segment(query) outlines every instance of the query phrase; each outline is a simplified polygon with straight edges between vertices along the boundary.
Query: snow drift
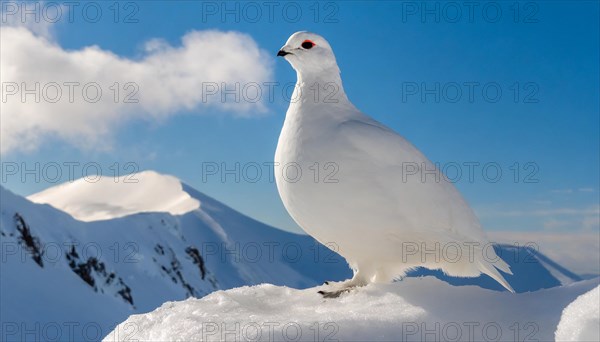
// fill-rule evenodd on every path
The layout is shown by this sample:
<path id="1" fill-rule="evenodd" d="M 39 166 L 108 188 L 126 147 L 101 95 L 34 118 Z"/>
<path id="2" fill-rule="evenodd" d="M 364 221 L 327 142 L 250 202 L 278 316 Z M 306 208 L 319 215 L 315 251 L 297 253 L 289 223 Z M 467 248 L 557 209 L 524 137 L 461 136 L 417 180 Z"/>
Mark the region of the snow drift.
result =
<path id="1" fill-rule="evenodd" d="M 300 290 L 270 285 L 262 285 L 215 292 L 203 298 L 167 303 L 151 313 L 131 316 L 106 337 L 104 341 L 144 340 L 149 341 L 394 341 L 552 341 L 563 308 L 577 296 L 598 285 L 598 280 L 590 280 L 571 285 L 529 293 L 516 294 L 487 290 L 472 286 L 455 287 L 434 278 L 414 278 L 387 285 L 370 285 L 335 299 L 324 299 L 316 293 L 319 288 Z M 586 302 L 586 306 L 599 305 Z"/>
<path id="2" fill-rule="evenodd" d="M 582 295 L 566 307 L 564 311 L 556 332 L 556 341 L 600 341 L 600 286 L 587 293 Z"/>

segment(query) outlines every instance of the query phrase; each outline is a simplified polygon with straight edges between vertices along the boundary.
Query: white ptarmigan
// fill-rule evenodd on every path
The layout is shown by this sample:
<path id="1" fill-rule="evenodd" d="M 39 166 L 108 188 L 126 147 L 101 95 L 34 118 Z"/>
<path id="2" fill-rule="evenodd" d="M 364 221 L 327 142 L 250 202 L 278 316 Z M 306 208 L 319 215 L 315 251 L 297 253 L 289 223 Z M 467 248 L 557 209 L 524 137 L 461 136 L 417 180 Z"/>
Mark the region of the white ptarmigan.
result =
<path id="1" fill-rule="evenodd" d="M 359 111 L 348 99 L 344 91 L 336 59 L 329 43 L 317 34 L 302 31 L 293 34 L 277 54 L 285 58 L 297 72 L 297 82 L 286 116 L 275 153 L 276 184 L 283 203 L 292 217 L 306 232 L 344 257 L 354 271 L 354 277 L 348 281 L 331 285 L 330 290 L 320 292 L 326 297 L 335 297 L 352 288 L 374 282 L 388 282 L 405 275 L 408 270 L 418 267 L 441 270 L 451 276 L 472 277 L 485 273 L 509 290 L 514 292 L 498 270 L 511 274 L 509 266 L 497 256 L 492 246 L 487 240 L 478 220 L 471 209 L 456 189 L 417 148 L 394 131 Z"/>

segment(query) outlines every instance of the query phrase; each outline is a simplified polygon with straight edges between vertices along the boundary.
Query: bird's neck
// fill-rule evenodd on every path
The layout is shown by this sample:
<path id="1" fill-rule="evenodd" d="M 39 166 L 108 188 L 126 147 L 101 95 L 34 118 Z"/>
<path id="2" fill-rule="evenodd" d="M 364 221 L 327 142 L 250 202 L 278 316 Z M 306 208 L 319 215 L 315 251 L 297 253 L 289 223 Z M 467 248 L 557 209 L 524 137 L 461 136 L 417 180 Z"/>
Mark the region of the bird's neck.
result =
<path id="1" fill-rule="evenodd" d="M 311 105 L 311 104 L 320 105 L 351 105 L 345 92 L 339 71 L 329 71 L 316 74 L 308 73 L 297 73 L 297 81 L 291 101 L 295 101 L 300 104 Z"/>

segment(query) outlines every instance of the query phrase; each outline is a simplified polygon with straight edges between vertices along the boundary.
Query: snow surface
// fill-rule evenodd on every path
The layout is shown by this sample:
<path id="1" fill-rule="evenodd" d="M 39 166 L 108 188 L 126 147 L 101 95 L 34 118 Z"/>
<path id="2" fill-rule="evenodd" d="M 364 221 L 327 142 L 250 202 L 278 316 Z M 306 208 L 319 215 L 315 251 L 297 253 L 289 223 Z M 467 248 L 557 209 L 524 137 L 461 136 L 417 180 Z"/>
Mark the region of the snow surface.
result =
<path id="1" fill-rule="evenodd" d="M 600 341 L 600 286 L 580 296 L 573 302 L 564 309 L 560 322 L 556 331 L 556 341 Z"/>
<path id="2" fill-rule="evenodd" d="M 487 290 L 472 286 L 455 287 L 434 278 L 408 278 L 403 281 L 387 285 L 372 284 L 335 299 L 324 299 L 316 292 L 326 286 L 299 290 L 267 284 L 215 292 L 203 298 L 166 303 L 151 313 L 131 316 L 106 337 L 103 341 L 124 341 L 128 340 L 161 341 L 283 340 L 292 341 L 438 341 L 442 340 L 461 341 L 551 341 L 560 318 L 562 309 L 579 295 L 598 285 L 597 279 L 535 292 L 516 294 Z"/>
<path id="3" fill-rule="evenodd" d="M 165 212 L 174 215 L 181 215 L 196 209 L 200 206 L 200 202 L 184 191 L 181 182 L 175 177 L 164 175 L 151 171 L 146 171 L 138 173 L 119 177 L 101 177 L 91 176 L 48 189 L 27 197 L 33 202 L 42 204 L 46 203 L 68 213 L 75 218 L 82 221 L 91 221 L 106 220 L 144 212 Z"/>

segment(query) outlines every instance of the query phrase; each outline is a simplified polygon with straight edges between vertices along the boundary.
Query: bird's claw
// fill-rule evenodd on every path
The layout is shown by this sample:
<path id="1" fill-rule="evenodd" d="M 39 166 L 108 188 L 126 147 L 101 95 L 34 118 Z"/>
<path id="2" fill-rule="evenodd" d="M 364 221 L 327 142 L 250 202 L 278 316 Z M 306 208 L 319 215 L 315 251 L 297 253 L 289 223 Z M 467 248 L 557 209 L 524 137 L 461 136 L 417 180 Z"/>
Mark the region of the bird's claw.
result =
<path id="1" fill-rule="evenodd" d="M 340 290 L 334 291 L 324 291 L 322 290 L 317 292 L 323 296 L 323 298 L 337 298 L 344 293 L 351 292 L 349 291 L 353 288 L 345 288 Z"/>

